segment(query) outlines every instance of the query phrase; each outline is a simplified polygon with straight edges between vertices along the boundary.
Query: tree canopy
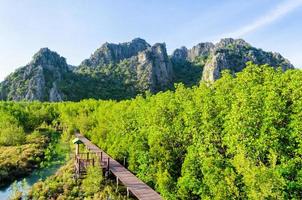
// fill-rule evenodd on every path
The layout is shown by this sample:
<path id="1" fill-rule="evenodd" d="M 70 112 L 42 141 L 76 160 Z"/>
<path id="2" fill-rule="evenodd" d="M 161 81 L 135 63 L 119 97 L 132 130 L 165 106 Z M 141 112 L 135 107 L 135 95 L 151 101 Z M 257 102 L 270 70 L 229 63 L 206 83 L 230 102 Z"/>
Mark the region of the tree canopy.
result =
<path id="1" fill-rule="evenodd" d="M 18 119 L 25 129 L 31 128 L 40 123 L 39 119 L 56 120 L 66 130 L 72 131 L 78 129 L 114 158 L 121 161 L 126 157 L 127 167 L 145 182 L 156 189 L 166 199 L 302 199 L 302 90 L 302 70 L 288 70 L 284 72 L 265 65 L 259 66 L 248 62 L 246 69 L 234 76 L 225 71 L 221 78 L 213 83 L 201 82 L 199 86 L 188 88 L 181 84 L 177 85 L 177 89 L 173 91 L 161 92 L 155 95 L 146 94 L 146 97 L 138 96 L 134 99 L 117 102 L 109 101 L 84 100 L 77 103 L 68 102 L 49 104 L 40 103 L 26 104 L 25 109 L 29 111 L 36 106 L 40 117 L 29 117 L 30 123 L 23 120 L 28 117 L 27 113 L 21 113 Z M 14 106 L 25 106 L 17 103 L 2 103 L 1 107 Z M 36 112 L 31 116 L 37 116 Z"/>

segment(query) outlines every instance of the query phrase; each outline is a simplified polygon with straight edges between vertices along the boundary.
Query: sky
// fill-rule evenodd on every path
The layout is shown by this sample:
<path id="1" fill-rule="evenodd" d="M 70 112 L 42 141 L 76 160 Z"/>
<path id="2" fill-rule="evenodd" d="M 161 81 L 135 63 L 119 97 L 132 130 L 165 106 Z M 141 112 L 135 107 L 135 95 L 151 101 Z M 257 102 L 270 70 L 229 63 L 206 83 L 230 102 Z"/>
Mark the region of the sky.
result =
<path id="1" fill-rule="evenodd" d="M 81 61 L 87 58 L 106 41 L 116 43 L 130 41 L 134 38 L 141 37 L 151 44 L 159 42 L 165 42 L 169 53 L 182 46 L 191 47 L 201 42 L 217 42 L 222 38 L 230 37 L 243 39 L 258 48 L 268 51 L 278 52 L 291 61 L 295 67 L 302 68 L 302 0 L 168 0 L 88 0 L 0 0 L 0 82 L 16 69 L 29 63 L 32 57 L 40 48 L 47 47 L 66 58 L 68 63 L 74 65 L 79 65 Z"/>

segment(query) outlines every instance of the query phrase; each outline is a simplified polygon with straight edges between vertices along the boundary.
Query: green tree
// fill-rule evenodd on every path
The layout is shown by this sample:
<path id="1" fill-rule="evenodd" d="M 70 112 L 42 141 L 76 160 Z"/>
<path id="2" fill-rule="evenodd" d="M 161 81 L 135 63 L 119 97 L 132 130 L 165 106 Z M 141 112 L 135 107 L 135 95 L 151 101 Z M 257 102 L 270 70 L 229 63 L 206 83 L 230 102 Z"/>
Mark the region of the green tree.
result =
<path id="1" fill-rule="evenodd" d="M 89 166 L 87 170 L 87 175 L 83 181 L 82 184 L 82 188 L 84 192 L 87 196 L 90 196 L 94 194 L 95 193 L 99 192 L 101 188 L 101 184 L 103 181 L 103 176 L 102 171 L 100 167 L 97 167 Z"/>
<path id="2" fill-rule="evenodd" d="M 22 127 L 20 125 L 19 127 L 19 122 L 12 116 L 9 115 L 5 113 L 1 113 L 0 116 L 0 145 L 6 145 L 4 146 L 15 145 L 19 145 L 25 142 L 25 134 Z"/>

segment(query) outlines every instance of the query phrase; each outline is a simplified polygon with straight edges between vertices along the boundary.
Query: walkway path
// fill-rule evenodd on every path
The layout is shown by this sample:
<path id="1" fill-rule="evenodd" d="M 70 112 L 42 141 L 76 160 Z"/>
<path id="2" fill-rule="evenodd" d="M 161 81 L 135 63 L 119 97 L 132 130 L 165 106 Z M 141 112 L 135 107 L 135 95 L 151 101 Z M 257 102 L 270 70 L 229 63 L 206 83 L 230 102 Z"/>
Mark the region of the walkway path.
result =
<path id="1" fill-rule="evenodd" d="M 100 157 L 102 166 L 104 169 L 107 165 L 107 161 L 109 160 L 109 170 L 117 179 L 117 181 L 122 183 L 127 189 L 127 193 L 129 194 L 129 192 L 133 194 L 137 199 L 142 200 L 162 200 L 162 197 L 150 187 L 144 183 L 133 174 L 129 171 L 123 166 L 119 163 L 113 159 L 107 154 L 85 137 L 79 133 L 75 133 L 76 137 L 80 139 L 89 151 L 94 153 Z"/>

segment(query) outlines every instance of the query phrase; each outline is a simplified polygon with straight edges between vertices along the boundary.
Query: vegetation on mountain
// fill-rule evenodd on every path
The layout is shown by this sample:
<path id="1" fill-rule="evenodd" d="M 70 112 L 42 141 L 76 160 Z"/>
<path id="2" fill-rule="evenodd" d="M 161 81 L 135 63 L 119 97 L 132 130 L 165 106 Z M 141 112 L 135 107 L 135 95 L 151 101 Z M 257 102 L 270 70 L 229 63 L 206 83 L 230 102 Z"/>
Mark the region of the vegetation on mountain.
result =
<path id="1" fill-rule="evenodd" d="M 134 74 L 135 72 L 131 69 L 129 61 L 124 61 L 117 64 L 110 64 L 93 68 L 83 66 L 74 73 L 65 75 L 66 78 L 58 85 L 58 88 L 66 95 L 68 100 L 77 101 L 84 99 L 91 98 L 98 99 L 100 98 L 105 100 L 108 99 L 113 99 L 120 100 L 126 98 L 130 98 L 136 96 L 139 90 L 134 86 L 137 82 L 137 78 Z"/>
<path id="2" fill-rule="evenodd" d="M 181 83 L 188 87 L 196 86 L 200 83 L 204 66 L 208 58 L 207 56 L 202 56 L 198 57 L 195 57 L 193 61 L 183 60 L 172 59 L 172 62 L 174 74 L 174 82 L 177 83 Z"/>
<path id="3" fill-rule="evenodd" d="M 245 67 L 248 61 L 252 62 L 256 64 L 267 64 L 273 67 L 279 67 L 283 70 L 292 69 L 293 65 L 286 59 L 282 57 L 279 53 L 266 52 L 261 49 L 257 49 L 241 39 L 235 40 L 231 38 L 226 38 L 217 43 L 211 52 L 211 56 L 205 65 L 204 70 L 202 77 L 205 81 L 213 82 L 221 77 L 221 72 L 224 70 L 229 70 L 233 74 L 242 71 Z"/>

